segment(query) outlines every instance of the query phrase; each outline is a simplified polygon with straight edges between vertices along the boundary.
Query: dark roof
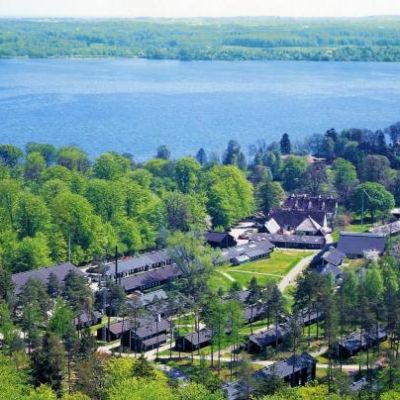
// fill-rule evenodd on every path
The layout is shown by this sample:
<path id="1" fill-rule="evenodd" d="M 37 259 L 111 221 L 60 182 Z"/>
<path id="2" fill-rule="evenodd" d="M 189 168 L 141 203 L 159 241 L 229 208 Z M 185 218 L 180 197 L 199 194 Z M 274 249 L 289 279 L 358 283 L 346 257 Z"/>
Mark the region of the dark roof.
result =
<path id="1" fill-rule="evenodd" d="M 290 235 L 268 234 L 261 234 L 265 235 L 268 240 L 272 243 L 276 243 L 299 244 L 309 244 L 323 246 L 327 240 L 322 236 L 318 236 L 296 235 Z"/>
<path id="2" fill-rule="evenodd" d="M 206 241 L 209 242 L 218 243 L 222 242 L 225 238 L 230 237 L 233 239 L 235 239 L 227 232 L 221 232 L 209 231 L 205 234 L 206 237 Z"/>
<path id="3" fill-rule="evenodd" d="M 137 328 L 135 333 L 137 337 L 143 339 L 153 335 L 158 334 L 167 330 L 170 328 L 170 322 L 164 319 L 158 322 L 158 323 L 154 320 L 142 324 Z"/>
<path id="4" fill-rule="evenodd" d="M 249 341 L 254 343 L 262 349 L 270 345 L 275 344 L 277 339 L 281 340 L 287 332 L 287 329 L 283 326 L 278 326 L 276 330 L 275 326 L 267 330 L 257 333 L 249 336 Z"/>
<path id="5" fill-rule="evenodd" d="M 228 299 L 233 299 L 238 301 L 242 303 L 246 303 L 247 302 L 250 295 L 250 291 L 248 290 L 241 290 L 243 291 L 239 291 L 232 293 L 230 293 L 224 297 Z"/>
<path id="6" fill-rule="evenodd" d="M 162 263 L 169 264 L 171 261 L 168 251 L 165 249 L 162 250 L 145 253 L 141 255 L 133 257 L 127 257 L 123 259 L 118 260 L 118 273 L 128 273 L 131 271 L 147 267 L 151 267 L 152 265 Z M 106 264 L 108 268 L 106 274 L 110 276 L 115 276 L 115 260 Z"/>
<path id="7" fill-rule="evenodd" d="M 203 329 L 202 329 L 198 332 L 192 332 L 186 335 L 185 338 L 188 342 L 194 344 L 192 345 L 196 346 L 200 344 L 206 343 L 210 341 L 212 337 L 212 333 L 210 329 L 206 328 L 205 328 Z"/>
<path id="8" fill-rule="evenodd" d="M 297 372 L 316 364 L 316 360 L 308 353 L 305 352 L 300 355 L 292 356 L 286 360 L 278 362 L 268 367 L 264 368 L 260 371 L 255 374 L 257 377 L 267 379 L 273 376 L 277 376 L 281 378 L 285 378 L 291 376 L 293 372 Z M 294 371 L 292 370 L 294 365 Z"/>
<path id="9" fill-rule="evenodd" d="M 345 254 L 334 247 L 330 247 L 322 256 L 322 259 L 328 263 L 333 265 L 338 266 L 342 263 L 345 257 Z"/>
<path id="10" fill-rule="evenodd" d="M 363 347 L 367 346 L 369 344 L 374 343 L 377 341 L 381 341 L 385 339 L 387 335 L 386 330 L 380 329 L 376 335 L 376 332 L 364 333 L 360 334 L 359 332 L 352 333 L 341 341 L 339 343 L 341 346 L 351 353 L 358 351 Z"/>
<path id="11" fill-rule="evenodd" d="M 329 213 L 334 213 L 337 207 L 337 200 L 332 197 L 324 196 L 312 196 L 305 194 L 293 194 L 287 198 L 283 204 L 282 208 L 294 210 L 302 210 L 323 211 Z"/>
<path id="12" fill-rule="evenodd" d="M 125 321 L 121 321 L 110 325 L 110 332 L 115 335 L 117 335 L 126 332 L 130 330 L 131 326 L 133 326 L 133 322 L 126 320 Z"/>
<path id="13" fill-rule="evenodd" d="M 75 326 L 80 325 L 84 325 L 88 323 L 95 323 L 98 319 L 102 318 L 102 314 L 100 312 L 96 311 L 92 313 L 90 313 L 84 312 L 74 319 L 74 324 Z"/>
<path id="14" fill-rule="evenodd" d="M 317 268 L 317 272 L 322 275 L 326 275 L 330 274 L 336 279 L 341 275 L 341 271 L 340 268 L 333 264 L 329 263 L 328 264 L 322 265 L 321 265 Z"/>
<path id="15" fill-rule="evenodd" d="M 146 347 L 166 342 L 167 337 L 165 334 L 162 334 L 143 340 L 142 343 Z"/>
<path id="16" fill-rule="evenodd" d="M 326 214 L 324 211 L 313 211 L 293 210 L 278 209 L 271 211 L 269 217 L 274 219 L 278 223 L 280 227 L 289 226 L 295 228 L 301 224 L 304 220 L 310 217 L 321 226 L 324 226 Z"/>
<path id="17" fill-rule="evenodd" d="M 127 291 L 135 290 L 143 287 L 149 286 L 154 286 L 162 282 L 172 279 L 176 278 L 182 275 L 182 272 L 178 266 L 174 265 L 167 265 L 169 266 L 162 267 L 152 270 L 147 271 L 134 275 L 127 277 L 121 278 L 120 285 Z"/>
<path id="18" fill-rule="evenodd" d="M 257 304 L 246 307 L 244 310 L 244 318 L 246 321 L 260 317 L 266 310 L 266 305 Z"/>
<path id="19" fill-rule="evenodd" d="M 60 282 L 64 281 L 69 272 L 72 271 L 83 276 L 87 275 L 71 263 L 67 262 L 65 263 L 50 267 L 42 268 L 15 274 L 12 275 L 12 280 L 15 286 L 15 290 L 18 295 L 21 291 L 22 287 L 26 284 L 28 280 L 33 279 L 40 280 L 43 284 L 47 284 L 50 274 L 54 274 Z"/>
<path id="20" fill-rule="evenodd" d="M 253 240 L 248 243 L 239 246 L 231 247 L 222 250 L 222 255 L 225 260 L 229 261 L 242 256 L 246 256 L 250 258 L 262 257 L 268 255 L 272 251 L 274 247 L 272 243 L 265 238 L 262 240 Z"/>
<path id="21" fill-rule="evenodd" d="M 378 233 L 361 233 L 341 232 L 338 244 L 337 249 L 348 256 L 363 256 L 365 251 L 378 251 L 380 255 L 384 252 L 385 246 L 385 235 Z"/>

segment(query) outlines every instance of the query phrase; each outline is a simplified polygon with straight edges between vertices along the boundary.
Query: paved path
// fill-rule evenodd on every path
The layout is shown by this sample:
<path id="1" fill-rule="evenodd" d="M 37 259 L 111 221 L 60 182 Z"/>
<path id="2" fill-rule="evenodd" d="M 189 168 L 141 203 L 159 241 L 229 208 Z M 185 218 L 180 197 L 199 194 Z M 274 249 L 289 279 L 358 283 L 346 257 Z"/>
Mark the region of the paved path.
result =
<path id="1" fill-rule="evenodd" d="M 217 269 L 215 270 L 225 277 L 230 281 L 232 282 L 236 282 L 236 280 L 231 276 L 225 272 L 223 271 L 221 271 Z"/>
<path id="2" fill-rule="evenodd" d="M 235 272 L 244 273 L 258 275 L 271 276 L 281 278 L 285 277 L 283 275 L 273 274 L 261 272 L 249 271 L 236 269 L 234 270 L 233 270 L 229 273 L 237 273 Z"/>
<path id="3" fill-rule="evenodd" d="M 300 260 L 300 261 L 286 274 L 278 285 L 278 286 L 282 293 L 286 288 L 292 284 L 294 284 L 297 277 L 299 275 L 308 267 L 316 253 L 313 254 Z"/>

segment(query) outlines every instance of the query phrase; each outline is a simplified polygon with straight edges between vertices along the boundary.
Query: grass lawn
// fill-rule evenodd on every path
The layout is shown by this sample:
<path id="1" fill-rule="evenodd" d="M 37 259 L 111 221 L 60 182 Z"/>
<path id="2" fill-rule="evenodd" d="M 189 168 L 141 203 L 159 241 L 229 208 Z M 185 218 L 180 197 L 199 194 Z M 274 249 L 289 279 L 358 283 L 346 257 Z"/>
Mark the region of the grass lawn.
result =
<path id="1" fill-rule="evenodd" d="M 258 283 L 263 286 L 272 281 L 280 281 L 282 277 L 288 273 L 300 260 L 312 254 L 310 251 L 295 251 L 276 249 L 271 253 L 270 258 L 255 261 L 232 267 L 228 266 L 218 267 L 214 272 L 210 280 L 211 289 L 216 291 L 220 288 L 227 292 L 232 285 L 232 281 L 237 281 L 244 289 L 253 276 L 257 278 Z"/>

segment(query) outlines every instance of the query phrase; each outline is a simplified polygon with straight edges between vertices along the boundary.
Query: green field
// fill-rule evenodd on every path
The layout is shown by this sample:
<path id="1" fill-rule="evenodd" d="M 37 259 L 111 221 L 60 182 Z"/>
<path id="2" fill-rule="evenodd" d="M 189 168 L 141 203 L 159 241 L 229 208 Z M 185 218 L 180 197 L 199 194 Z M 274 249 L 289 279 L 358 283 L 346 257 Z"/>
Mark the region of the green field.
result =
<path id="1" fill-rule="evenodd" d="M 233 267 L 229 266 L 218 267 L 214 272 L 210 280 L 210 285 L 213 290 L 217 290 L 221 287 L 224 291 L 228 291 L 234 281 L 237 281 L 243 288 L 247 287 L 248 283 L 254 275 L 257 279 L 258 283 L 263 286 L 272 281 L 280 281 L 282 277 L 288 273 L 300 260 L 312 254 L 310 251 L 294 251 L 277 249 L 271 254 L 270 258 L 248 263 Z"/>

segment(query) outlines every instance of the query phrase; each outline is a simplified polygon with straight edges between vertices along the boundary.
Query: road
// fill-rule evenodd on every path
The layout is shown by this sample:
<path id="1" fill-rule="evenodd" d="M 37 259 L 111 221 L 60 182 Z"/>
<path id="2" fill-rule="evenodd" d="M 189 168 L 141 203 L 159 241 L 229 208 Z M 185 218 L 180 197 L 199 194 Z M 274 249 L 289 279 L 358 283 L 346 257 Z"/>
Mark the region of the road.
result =
<path id="1" fill-rule="evenodd" d="M 279 289 L 280 289 L 282 293 L 286 288 L 294 283 L 298 275 L 299 275 L 308 267 L 316 253 L 313 253 L 313 254 L 309 256 L 304 258 L 297 263 L 283 278 L 278 285 Z"/>

